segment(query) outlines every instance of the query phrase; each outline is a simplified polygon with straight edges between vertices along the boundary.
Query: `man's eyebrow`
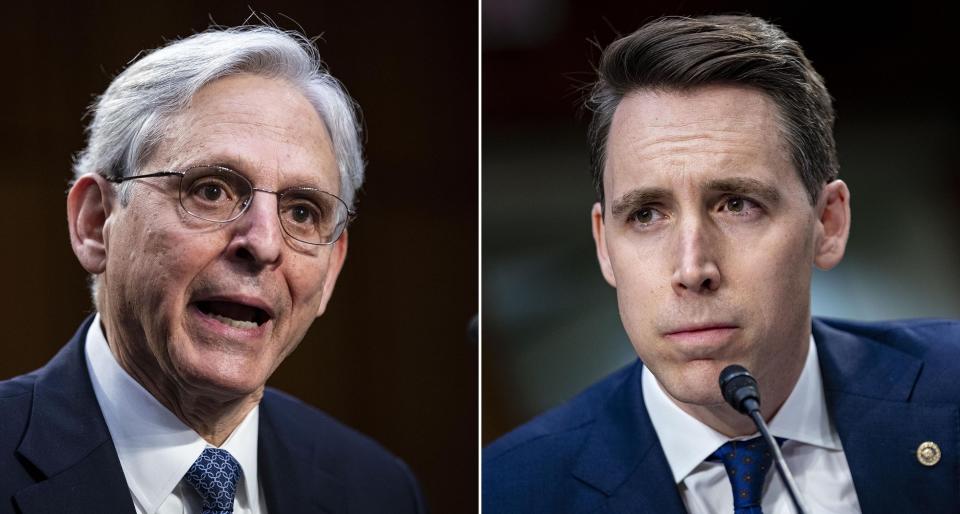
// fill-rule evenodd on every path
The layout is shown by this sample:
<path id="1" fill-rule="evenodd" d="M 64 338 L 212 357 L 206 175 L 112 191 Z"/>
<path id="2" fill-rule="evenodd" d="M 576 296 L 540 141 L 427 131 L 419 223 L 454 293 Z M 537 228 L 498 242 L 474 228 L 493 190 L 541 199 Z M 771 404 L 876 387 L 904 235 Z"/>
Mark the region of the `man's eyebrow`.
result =
<path id="1" fill-rule="evenodd" d="M 754 197 L 770 205 L 775 205 L 780 203 L 781 199 L 781 193 L 773 186 L 756 179 L 747 177 L 732 177 L 730 178 L 716 179 L 707 182 L 703 189 L 706 191 L 715 191 L 724 193 Z"/>
<path id="2" fill-rule="evenodd" d="M 629 191 L 614 201 L 612 205 L 612 215 L 617 218 L 629 213 L 641 206 L 647 204 L 661 201 L 670 196 L 670 192 L 666 189 L 662 188 L 642 188 Z"/>
<path id="3" fill-rule="evenodd" d="M 754 197 L 770 206 L 774 206 L 780 203 L 782 198 L 780 193 L 775 187 L 753 178 L 745 177 L 733 177 L 710 180 L 704 184 L 702 190 Z M 661 202 L 671 196 L 670 190 L 663 188 L 639 188 L 627 192 L 613 202 L 611 210 L 613 216 L 619 218 L 646 204 Z"/>
<path id="4" fill-rule="evenodd" d="M 254 176 L 258 169 L 258 164 L 248 159 L 227 154 L 213 154 L 212 156 L 196 158 L 192 159 L 181 165 L 177 170 L 182 171 L 193 167 L 204 166 L 214 166 L 226 168 L 238 173 L 251 181 L 255 187 L 262 187 L 254 182 Z M 331 191 L 331 187 L 339 187 L 339 174 L 333 184 L 323 184 L 324 180 L 319 180 L 315 177 L 305 179 L 301 182 L 293 183 L 290 187 L 306 187 L 318 189 L 325 191 Z M 285 169 L 281 172 L 291 172 L 291 169 Z"/>

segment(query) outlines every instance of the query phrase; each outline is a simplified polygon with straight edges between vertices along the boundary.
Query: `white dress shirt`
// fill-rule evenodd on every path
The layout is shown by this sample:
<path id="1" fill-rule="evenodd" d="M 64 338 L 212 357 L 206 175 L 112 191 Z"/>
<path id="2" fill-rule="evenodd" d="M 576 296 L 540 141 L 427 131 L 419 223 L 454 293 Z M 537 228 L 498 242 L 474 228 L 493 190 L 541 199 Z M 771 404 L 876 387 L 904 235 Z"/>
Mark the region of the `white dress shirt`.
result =
<path id="1" fill-rule="evenodd" d="M 183 478 L 186 473 L 205 448 L 212 446 L 174 415 L 120 367 L 109 348 L 97 314 L 86 336 L 85 355 L 95 394 L 113 441 L 137 514 L 201 514 L 201 498 Z M 234 510 L 235 514 L 266 514 L 265 499 L 258 480 L 257 453 L 259 407 L 257 405 L 244 419 L 220 448 L 227 450 L 239 463 L 242 473 L 237 488 Z"/>
<path id="2" fill-rule="evenodd" d="M 792 392 L 768 426 L 773 436 L 789 439 L 782 445 L 782 453 L 810 513 L 861 513 L 850 472 L 839 437 L 827 412 L 816 347 L 811 336 L 808 354 L 801 374 Z M 643 398 L 685 505 L 690 514 L 733 512 L 733 500 L 731 486 L 723 464 L 716 461 L 705 461 L 715 450 L 730 439 L 697 420 L 682 410 L 667 396 L 654 376 L 645 367 L 642 372 Z M 766 477 L 762 505 L 765 514 L 795 513 L 789 495 L 773 465 Z M 736 439 L 749 439 L 760 435 L 755 434 Z"/>

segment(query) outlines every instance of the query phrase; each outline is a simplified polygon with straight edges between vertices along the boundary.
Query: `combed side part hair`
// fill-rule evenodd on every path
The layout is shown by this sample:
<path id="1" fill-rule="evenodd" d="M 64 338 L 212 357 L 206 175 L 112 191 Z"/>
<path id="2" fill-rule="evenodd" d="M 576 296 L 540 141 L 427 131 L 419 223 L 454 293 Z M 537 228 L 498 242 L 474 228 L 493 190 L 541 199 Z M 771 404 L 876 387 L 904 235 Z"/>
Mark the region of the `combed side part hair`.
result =
<path id="1" fill-rule="evenodd" d="M 814 69 L 799 45 L 776 26 L 759 18 L 747 16 L 708 16 L 697 18 L 671 17 L 658 19 L 609 45 L 603 52 L 598 69 L 598 77 L 586 101 L 586 108 L 593 113 L 589 133 L 592 173 L 598 201 L 604 205 L 603 179 L 607 139 L 615 111 L 625 95 L 639 90 L 686 91 L 709 84 L 731 84 L 757 88 L 771 97 L 778 107 L 782 132 L 793 164 L 808 193 L 811 204 L 815 204 L 823 185 L 837 178 L 839 169 L 833 133 L 834 113 L 832 102 L 821 77 Z"/>

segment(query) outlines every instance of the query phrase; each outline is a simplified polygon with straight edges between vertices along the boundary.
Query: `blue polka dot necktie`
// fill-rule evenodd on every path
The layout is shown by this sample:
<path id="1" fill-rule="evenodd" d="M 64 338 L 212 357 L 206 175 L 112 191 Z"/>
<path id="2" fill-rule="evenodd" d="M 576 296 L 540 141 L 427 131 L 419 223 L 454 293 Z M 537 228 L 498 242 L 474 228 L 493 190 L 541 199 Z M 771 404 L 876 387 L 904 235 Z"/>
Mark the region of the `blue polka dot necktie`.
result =
<path id="1" fill-rule="evenodd" d="M 766 474 L 772 463 L 772 456 L 770 450 L 762 436 L 744 441 L 730 441 L 723 445 L 713 453 L 709 460 L 718 460 L 723 463 L 732 487 L 734 508 L 734 514 L 762 514 L 761 501 Z M 779 445 L 784 441 L 778 439 Z"/>
<path id="2" fill-rule="evenodd" d="M 239 464 L 228 451 L 217 448 L 206 448 L 193 464 L 185 476 L 186 481 L 196 490 L 202 499 L 202 514 L 232 514 L 237 484 L 241 473 Z"/>

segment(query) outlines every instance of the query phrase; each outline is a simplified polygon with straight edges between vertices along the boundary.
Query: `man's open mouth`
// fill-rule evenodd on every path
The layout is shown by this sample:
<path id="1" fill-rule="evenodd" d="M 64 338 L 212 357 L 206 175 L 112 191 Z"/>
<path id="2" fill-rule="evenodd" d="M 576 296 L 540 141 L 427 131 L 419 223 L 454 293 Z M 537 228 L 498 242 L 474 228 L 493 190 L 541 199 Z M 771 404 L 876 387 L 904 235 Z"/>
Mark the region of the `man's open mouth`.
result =
<path id="1" fill-rule="evenodd" d="M 229 301 L 212 300 L 196 301 L 194 304 L 201 313 L 229 326 L 240 329 L 254 329 L 270 320 L 271 316 L 264 310 L 257 307 Z"/>

